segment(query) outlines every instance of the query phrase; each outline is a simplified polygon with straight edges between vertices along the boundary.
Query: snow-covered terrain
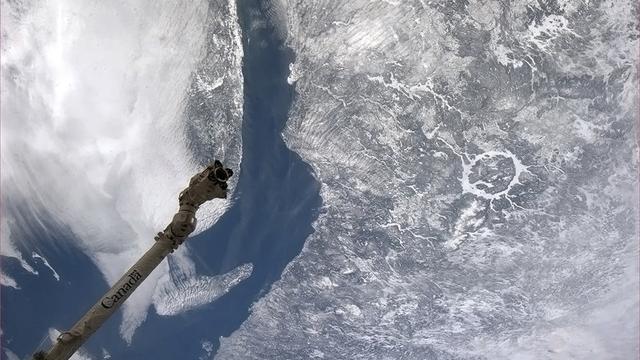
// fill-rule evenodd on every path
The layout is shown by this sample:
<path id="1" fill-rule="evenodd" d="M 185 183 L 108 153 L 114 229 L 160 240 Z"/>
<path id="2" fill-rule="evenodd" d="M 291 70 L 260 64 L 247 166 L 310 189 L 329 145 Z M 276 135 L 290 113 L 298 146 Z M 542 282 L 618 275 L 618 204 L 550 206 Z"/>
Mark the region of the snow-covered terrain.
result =
<path id="1" fill-rule="evenodd" d="M 14 360 L 31 351 L 33 339 L 20 339 L 19 329 L 29 316 L 43 320 L 41 307 L 53 307 L 103 285 L 99 279 L 79 277 L 72 282 L 64 274 L 92 270 L 65 268 L 67 250 L 50 257 L 51 249 L 80 249 L 111 284 L 146 250 L 177 208 L 177 195 L 196 171 L 216 157 L 235 170 L 240 165 L 243 106 L 253 111 L 245 140 L 247 173 L 242 201 L 217 202 L 200 210 L 198 232 L 210 227 L 230 205 L 241 205 L 210 248 L 218 262 L 211 266 L 231 271 L 218 277 L 200 274 L 188 243 L 170 257 L 125 304 L 115 341 L 104 331 L 101 345 L 83 349 L 76 357 L 133 358 L 154 350 L 154 359 L 174 358 L 281 359 L 632 359 L 639 350 L 638 177 L 638 7 L 632 0 L 350 0 L 178 1 L 19 0 L 1 2 L 1 241 L 3 298 L 16 302 L 3 308 L 2 355 Z M 287 68 L 289 54 L 268 36 L 244 38 L 246 48 L 256 52 L 244 62 L 250 91 L 243 93 L 243 44 L 237 11 L 247 14 L 245 34 L 272 31 L 287 42 L 296 58 L 282 80 L 266 76 Z M 321 187 L 322 208 L 301 253 L 280 272 L 301 245 L 315 210 L 316 187 L 298 155 L 311 166 Z M 287 83 L 297 92 L 282 136 L 293 153 L 283 147 L 278 130 L 290 101 Z M 150 328 L 147 337 L 132 337 L 145 318 Z M 248 319 L 218 346 L 216 334 L 229 334 L 243 321 L 254 298 Z M 62 324 L 78 314 L 66 313 L 55 320 Z M 58 333 L 46 323 L 45 341 Z M 74 257 L 69 263 L 86 264 Z"/>
<path id="2" fill-rule="evenodd" d="M 322 186 L 323 212 L 314 224 L 315 232 L 269 293 L 254 305 L 249 319 L 231 337 L 222 339 L 219 359 L 311 358 L 346 359 L 631 359 L 638 355 L 638 191 L 637 114 L 638 10 L 634 1 L 335 1 L 289 1 L 275 2 L 274 20 L 287 25 L 288 42 L 296 55 L 289 80 L 298 93 L 284 136 L 289 146 L 312 165 Z"/>

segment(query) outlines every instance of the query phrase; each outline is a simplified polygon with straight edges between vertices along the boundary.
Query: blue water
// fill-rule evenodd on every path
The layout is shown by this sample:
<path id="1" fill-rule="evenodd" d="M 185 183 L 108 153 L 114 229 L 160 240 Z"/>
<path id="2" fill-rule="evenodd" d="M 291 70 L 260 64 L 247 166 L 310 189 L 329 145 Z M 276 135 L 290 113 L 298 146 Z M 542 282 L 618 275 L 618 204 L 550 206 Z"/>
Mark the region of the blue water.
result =
<path id="1" fill-rule="evenodd" d="M 2 257 L 2 269 L 16 280 L 21 290 L 1 286 L 0 300 L 2 339 L 2 348 L 8 348 L 23 359 L 32 353 L 45 338 L 49 328 L 65 329 L 71 327 L 78 319 L 105 291 L 108 287 L 101 274 L 90 259 L 78 249 L 69 245 L 73 243 L 68 231 L 61 231 L 58 226 L 44 217 L 41 224 L 34 220 L 34 214 L 25 210 L 22 205 L 5 204 L 8 211 L 15 215 L 16 226 L 12 227 L 12 237 L 18 239 L 25 259 L 40 273 L 37 277 L 22 268 L 16 259 Z M 102 344 L 124 344 L 117 335 L 122 314 L 118 313 L 107 323 L 96 340 Z M 32 251 L 45 257 L 61 277 L 61 281 L 55 281 L 51 271 L 42 262 L 31 258 Z M 0 357 L 5 360 L 5 352 L 1 351 Z"/>
<path id="2" fill-rule="evenodd" d="M 229 336 L 248 317 L 250 305 L 266 293 L 273 282 L 279 279 L 285 266 L 300 252 L 305 240 L 312 232 L 311 224 L 317 217 L 320 206 L 319 185 L 313 177 L 311 168 L 284 144 L 281 135 L 295 91 L 286 81 L 289 63 L 293 61 L 293 54 L 276 34 L 272 25 L 261 9 L 265 2 L 260 0 L 240 0 L 238 4 L 239 17 L 243 33 L 244 59 L 244 89 L 243 156 L 234 204 L 213 228 L 187 241 L 199 273 L 209 275 L 222 274 L 244 263 L 253 263 L 254 269 L 251 276 L 215 302 L 187 313 L 171 317 L 161 317 L 150 311 L 148 318 L 137 331 L 130 348 L 119 337 L 118 327 L 122 316 L 120 311 L 90 339 L 86 347 L 96 356 L 104 346 L 115 359 L 197 359 L 202 352 L 200 343 L 204 340 L 212 342 L 217 350 L 219 336 Z M 40 254 L 47 258 L 64 280 L 58 283 L 49 276 L 45 266 L 39 266 L 40 276 L 36 277 L 22 271 L 16 261 L 4 258 L 2 268 L 15 277 L 23 289 L 2 288 L 2 314 L 1 325 L 4 332 L 2 343 L 22 357 L 32 352 L 48 327 L 67 328 L 109 288 L 93 264 L 77 249 L 52 245 L 62 241 L 63 234 L 53 234 L 43 231 L 31 231 Z M 259 21 L 267 26 L 251 30 L 254 23 Z"/>

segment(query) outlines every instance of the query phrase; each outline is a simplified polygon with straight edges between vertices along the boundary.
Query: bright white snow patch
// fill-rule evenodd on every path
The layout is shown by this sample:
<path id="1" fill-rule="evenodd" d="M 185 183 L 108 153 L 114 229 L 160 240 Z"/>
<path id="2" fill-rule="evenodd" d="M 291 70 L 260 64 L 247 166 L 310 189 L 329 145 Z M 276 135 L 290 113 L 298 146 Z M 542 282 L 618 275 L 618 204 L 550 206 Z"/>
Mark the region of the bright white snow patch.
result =
<path id="1" fill-rule="evenodd" d="M 515 155 L 506 149 L 505 151 L 489 151 L 476 155 L 470 155 L 465 153 L 465 157 L 470 161 L 468 163 L 463 160 L 463 172 L 461 181 L 464 192 L 473 194 L 479 197 L 489 200 L 496 200 L 503 197 L 509 200 L 509 192 L 513 186 L 520 183 L 519 179 L 521 174 L 528 171 L 527 167 L 523 165 Z M 471 175 L 473 167 L 480 161 L 484 159 L 488 159 L 497 156 L 502 156 L 511 159 L 515 168 L 515 174 L 508 185 L 504 190 L 494 193 L 490 193 L 479 187 L 479 185 L 491 185 L 481 180 L 471 183 L 468 177 Z"/>
<path id="2" fill-rule="evenodd" d="M 454 229 L 454 233 L 452 237 L 444 243 L 444 246 L 453 249 L 457 249 L 464 240 L 469 236 L 469 232 L 476 229 L 482 224 L 483 220 L 482 218 L 478 218 L 477 215 L 482 213 L 485 210 L 480 201 L 474 200 L 468 207 L 464 209 L 456 222 Z"/>
<path id="3" fill-rule="evenodd" d="M 494 55 L 495 55 L 498 62 L 505 66 L 511 66 L 514 68 L 518 68 L 522 66 L 523 62 L 514 58 L 513 52 L 501 44 L 497 44 L 493 50 Z"/>
<path id="4" fill-rule="evenodd" d="M 533 22 L 529 25 L 528 32 L 526 35 L 527 40 L 541 50 L 546 50 L 557 38 L 567 34 L 573 35 L 575 37 L 579 37 L 569 26 L 569 21 L 564 17 L 560 15 L 551 15 L 542 19 L 540 24 Z"/>
<path id="5" fill-rule="evenodd" d="M 294 62 L 289 64 L 289 74 L 287 78 L 287 82 L 291 85 L 295 83 L 297 80 L 303 76 L 303 75 L 300 68 L 301 67 Z"/>
<path id="6" fill-rule="evenodd" d="M 213 277 L 208 276 L 188 277 L 183 281 L 169 282 L 171 281 L 163 282 L 163 286 L 158 287 L 154 299 L 154 303 L 156 310 L 159 315 L 175 315 L 187 311 L 192 310 L 198 307 L 211 302 L 225 294 L 233 287 L 250 276 L 253 269 L 253 264 L 245 264 L 225 274 Z"/>
<path id="7" fill-rule="evenodd" d="M 224 83 L 224 78 L 219 78 L 212 81 L 208 79 L 203 79 L 203 75 L 197 74 L 196 75 L 196 83 L 199 89 L 205 92 L 211 92 L 213 91 L 219 87 Z M 211 93 L 208 97 L 212 97 Z"/>
<path id="8" fill-rule="evenodd" d="M 511 199 L 509 193 L 514 185 L 521 184 L 520 177 L 523 173 L 530 173 L 529 169 L 517 157 L 517 156 L 508 150 L 500 151 L 492 150 L 481 153 L 477 155 L 469 154 L 465 152 L 461 153 L 440 136 L 438 139 L 446 145 L 461 159 L 463 168 L 462 177 L 460 180 L 463 191 L 463 193 L 469 193 L 481 198 L 492 201 L 504 198 L 513 206 L 516 206 Z M 511 159 L 515 173 L 504 190 L 493 193 L 486 191 L 485 188 L 492 188 L 494 185 L 481 180 L 470 182 L 470 175 L 472 174 L 474 166 L 484 159 L 485 161 L 495 157 L 503 157 Z"/>

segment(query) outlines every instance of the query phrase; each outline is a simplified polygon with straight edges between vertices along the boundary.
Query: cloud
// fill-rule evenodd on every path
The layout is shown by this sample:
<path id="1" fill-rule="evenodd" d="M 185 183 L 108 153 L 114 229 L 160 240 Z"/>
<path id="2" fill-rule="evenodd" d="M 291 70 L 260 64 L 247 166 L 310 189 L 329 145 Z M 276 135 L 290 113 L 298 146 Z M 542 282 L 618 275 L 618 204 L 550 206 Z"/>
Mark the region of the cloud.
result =
<path id="1" fill-rule="evenodd" d="M 2 271 L 0 271 L 0 285 L 8 287 L 11 287 L 15 289 L 20 289 L 20 288 L 15 280 L 11 277 Z"/>
<path id="2" fill-rule="evenodd" d="M 253 268 L 252 264 L 244 264 L 223 275 L 214 277 L 204 276 L 185 276 L 183 280 L 174 282 L 172 281 L 167 281 L 157 288 L 155 293 L 156 299 L 154 302 L 157 313 L 161 315 L 175 315 L 198 307 L 211 302 L 223 295 L 236 285 L 250 276 L 252 272 Z"/>
<path id="3" fill-rule="evenodd" d="M 70 360 L 92 360 L 92 359 L 86 350 L 82 347 L 80 347 L 70 358 Z M 55 343 L 57 339 L 61 332 L 56 329 L 51 328 L 48 332 L 48 339 L 51 343 L 51 344 Z"/>
<path id="4" fill-rule="evenodd" d="M 205 44 L 208 2 L 198 1 L 177 3 L 153 0 L 111 3 L 77 0 L 61 1 L 44 0 L 25 3 L 2 2 L 2 107 L 1 111 L 2 221 L 2 255 L 18 258 L 25 269 L 35 272 L 18 251 L 20 239 L 14 239 L 9 228 L 21 217 L 35 225 L 53 222 L 60 228 L 46 230 L 73 231 L 68 238 L 94 261 L 109 284 L 113 284 L 122 274 L 153 242 L 153 235 L 164 228 L 177 208 L 177 195 L 188 183 L 190 177 L 203 167 L 193 159 L 185 133 L 185 100 Z M 131 333 L 146 317 L 157 283 L 168 271 L 166 263 L 153 273 L 124 306 L 123 333 Z M 210 227 L 225 209 L 226 203 L 214 202 L 200 208 L 196 233 Z M 188 266 L 188 261 L 178 261 L 178 266 Z M 4 283 L 12 285 L 7 276 Z"/>
<path id="5" fill-rule="evenodd" d="M 0 221 L 0 255 L 11 257 L 18 259 L 23 269 L 24 269 L 34 275 L 37 275 L 38 273 L 30 264 L 26 262 L 21 253 L 16 247 L 14 243 L 11 239 L 11 234 L 10 225 L 8 219 L 4 213 L 6 211 L 2 211 L 4 217 Z M 9 278 L 8 275 L 4 274 L 5 278 Z M 3 282 L 2 285 L 8 286 Z"/>
<path id="6" fill-rule="evenodd" d="M 18 356 L 9 349 L 7 348 L 5 348 L 4 350 L 7 358 L 7 360 L 20 360 Z"/>

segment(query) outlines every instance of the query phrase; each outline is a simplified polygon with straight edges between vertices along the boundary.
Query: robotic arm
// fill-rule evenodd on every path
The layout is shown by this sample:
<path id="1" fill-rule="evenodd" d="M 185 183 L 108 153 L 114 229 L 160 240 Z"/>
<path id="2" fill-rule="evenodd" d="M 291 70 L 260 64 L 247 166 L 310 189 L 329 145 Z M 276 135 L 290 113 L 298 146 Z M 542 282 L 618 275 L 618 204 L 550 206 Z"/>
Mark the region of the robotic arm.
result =
<path id="1" fill-rule="evenodd" d="M 161 262 L 167 255 L 177 249 L 195 229 L 197 221 L 195 216 L 198 209 L 203 203 L 216 198 L 223 199 L 227 198 L 227 181 L 233 174 L 232 170 L 224 167 L 220 161 L 216 160 L 200 173 L 192 177 L 187 188 L 182 191 L 179 196 L 179 209 L 168 226 L 155 237 L 156 242 L 122 277 L 71 329 L 60 334 L 55 343 L 48 352 L 40 351 L 33 355 L 33 360 L 68 360 L 86 341 L 122 304 Z"/>

